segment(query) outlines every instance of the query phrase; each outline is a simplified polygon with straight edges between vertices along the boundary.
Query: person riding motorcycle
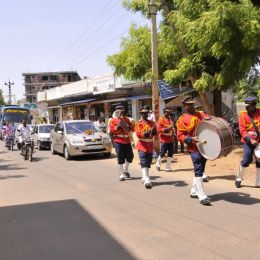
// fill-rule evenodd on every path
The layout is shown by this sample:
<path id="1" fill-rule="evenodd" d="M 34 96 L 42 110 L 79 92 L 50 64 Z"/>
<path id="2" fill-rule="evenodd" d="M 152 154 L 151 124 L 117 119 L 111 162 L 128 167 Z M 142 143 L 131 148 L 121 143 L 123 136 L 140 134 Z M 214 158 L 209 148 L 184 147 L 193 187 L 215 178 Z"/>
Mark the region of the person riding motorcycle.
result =
<path id="1" fill-rule="evenodd" d="M 29 125 L 28 125 L 26 120 L 23 120 L 21 125 L 20 123 L 19 127 L 18 125 L 17 131 L 19 132 L 19 141 L 21 144 L 22 150 L 21 148 L 21 153 L 22 155 L 23 148 L 25 144 L 25 141 L 29 139 L 30 139 L 31 135 L 31 129 Z"/>

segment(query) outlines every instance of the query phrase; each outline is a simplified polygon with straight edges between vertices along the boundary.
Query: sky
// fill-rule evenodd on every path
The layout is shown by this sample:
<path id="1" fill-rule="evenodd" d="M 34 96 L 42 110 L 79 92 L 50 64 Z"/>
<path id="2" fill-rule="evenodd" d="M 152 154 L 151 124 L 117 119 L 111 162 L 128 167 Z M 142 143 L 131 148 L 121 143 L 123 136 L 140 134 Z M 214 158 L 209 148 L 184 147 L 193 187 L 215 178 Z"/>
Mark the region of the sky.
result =
<path id="1" fill-rule="evenodd" d="M 0 88 L 2 88 L 6 97 L 8 94 L 8 89 L 4 84 L 9 79 L 16 84 L 12 87 L 17 100 L 23 98 L 24 90 L 22 73 L 27 72 L 56 71 L 77 70 L 82 77 L 87 76 L 91 77 L 105 74 L 113 71 L 106 63 L 107 56 L 120 50 L 120 37 L 126 36 L 130 24 L 134 22 L 140 25 L 149 23 L 141 15 L 132 13 L 124 9 L 122 5 L 122 0 L 32 0 L 0 0 L 1 4 L 0 29 L 1 40 L 0 49 Z"/>

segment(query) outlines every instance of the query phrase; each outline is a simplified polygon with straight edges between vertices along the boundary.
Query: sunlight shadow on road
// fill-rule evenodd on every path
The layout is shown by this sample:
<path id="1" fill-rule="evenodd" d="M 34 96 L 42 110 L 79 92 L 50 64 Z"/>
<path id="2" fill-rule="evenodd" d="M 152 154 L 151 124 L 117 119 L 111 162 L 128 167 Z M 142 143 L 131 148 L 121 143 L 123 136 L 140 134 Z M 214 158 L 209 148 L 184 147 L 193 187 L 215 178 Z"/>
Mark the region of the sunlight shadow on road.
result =
<path id="1" fill-rule="evenodd" d="M 0 165 L 0 171 L 15 170 L 23 170 L 28 168 L 20 166 L 19 166 L 16 164 L 7 164 L 5 165 Z"/>
<path id="2" fill-rule="evenodd" d="M 211 200 L 211 202 L 222 201 L 220 200 L 226 201 L 232 203 L 244 205 L 252 205 L 260 203 L 260 199 L 252 197 L 251 196 L 250 194 L 239 192 L 228 192 L 226 193 L 222 193 L 209 196 Z"/>
<path id="3" fill-rule="evenodd" d="M 14 178 L 19 178 L 28 177 L 25 175 L 0 175 L 0 180 L 2 180 Z"/>
<path id="4" fill-rule="evenodd" d="M 176 187 L 184 187 L 190 185 L 184 181 L 165 181 L 163 182 L 153 182 L 153 186 L 155 187 L 157 186 L 172 185 Z"/>
<path id="5" fill-rule="evenodd" d="M 0 259 L 13 260 L 17 259 L 32 260 L 52 260 L 101 259 L 135 259 L 132 255 L 117 241 L 84 209 L 74 200 L 59 201 L 22 205 L 4 207 L 0 208 L 1 237 L 0 240 L 1 247 L 0 254 Z"/>
<path id="6" fill-rule="evenodd" d="M 233 175 L 229 175 L 217 176 L 209 176 L 209 180 L 223 179 L 224 180 L 235 181 L 236 176 L 234 173 Z"/>

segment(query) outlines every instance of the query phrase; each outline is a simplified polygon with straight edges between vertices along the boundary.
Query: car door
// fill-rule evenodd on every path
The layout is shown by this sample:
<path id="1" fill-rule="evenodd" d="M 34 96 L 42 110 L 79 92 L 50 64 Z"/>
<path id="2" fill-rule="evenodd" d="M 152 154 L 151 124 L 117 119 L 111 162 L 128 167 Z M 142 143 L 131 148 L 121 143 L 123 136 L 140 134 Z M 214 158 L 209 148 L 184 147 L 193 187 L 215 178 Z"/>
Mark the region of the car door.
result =
<path id="1" fill-rule="evenodd" d="M 58 133 L 57 135 L 58 130 L 60 127 L 59 128 L 60 123 L 57 123 L 55 126 L 53 131 L 51 135 L 51 138 L 53 149 L 58 152 L 57 137 Z"/>
<path id="2" fill-rule="evenodd" d="M 59 153 L 63 153 L 63 140 L 64 136 L 63 127 L 63 123 L 59 123 L 57 126 L 57 127 L 56 131 L 57 130 L 55 134 L 56 134 L 56 138 L 55 143 L 56 141 L 56 146 L 55 150 L 59 152 Z"/>

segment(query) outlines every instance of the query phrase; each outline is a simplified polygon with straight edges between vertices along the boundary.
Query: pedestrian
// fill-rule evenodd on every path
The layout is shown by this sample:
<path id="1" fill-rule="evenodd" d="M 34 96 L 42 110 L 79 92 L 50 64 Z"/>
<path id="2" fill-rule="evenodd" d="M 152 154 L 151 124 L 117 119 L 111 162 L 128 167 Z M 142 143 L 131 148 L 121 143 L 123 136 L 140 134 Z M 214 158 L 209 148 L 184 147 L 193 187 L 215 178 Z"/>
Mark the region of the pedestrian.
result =
<path id="1" fill-rule="evenodd" d="M 177 124 L 177 136 L 180 141 L 187 144 L 187 148 L 191 158 L 194 167 L 194 171 L 195 175 L 193 179 L 193 182 L 190 195 L 193 198 L 198 198 L 201 204 L 206 205 L 210 205 L 210 199 L 206 195 L 204 191 L 203 184 L 203 175 L 205 172 L 206 160 L 200 153 L 197 148 L 196 144 L 200 141 L 195 135 L 195 131 L 200 122 L 206 119 L 210 119 L 205 113 L 201 112 L 196 112 L 194 106 L 195 100 L 190 96 L 183 98 L 182 102 L 184 106 L 184 114 L 178 119 Z"/>
<path id="2" fill-rule="evenodd" d="M 149 169 L 151 168 L 153 152 L 153 143 L 154 145 L 153 138 L 156 136 L 157 132 L 156 125 L 154 121 L 148 120 L 148 115 L 150 108 L 149 106 L 145 106 L 140 110 L 141 118 L 136 124 L 135 127 L 135 132 L 138 139 L 137 146 L 140 161 L 142 176 L 142 181 L 145 187 L 146 188 L 148 189 L 152 188 L 152 183 L 149 174 Z"/>
<path id="3" fill-rule="evenodd" d="M 159 135 L 160 143 L 160 151 L 159 156 L 156 163 L 156 168 L 159 172 L 161 169 L 161 165 L 162 159 L 167 153 L 167 161 L 166 166 L 164 170 L 167 172 L 172 172 L 171 164 L 174 151 L 174 147 L 175 123 L 172 119 L 171 114 L 172 110 L 171 109 L 166 107 L 163 111 L 165 113 L 159 119 L 157 125 L 157 130 Z"/>
<path id="4" fill-rule="evenodd" d="M 129 167 L 130 163 L 132 163 L 134 155 L 133 152 L 130 138 L 130 134 L 133 129 L 134 129 L 130 121 L 125 115 L 125 107 L 121 105 L 120 105 L 116 107 L 116 113 L 114 113 L 114 118 L 110 119 L 109 126 L 109 133 L 111 134 L 115 148 L 117 156 L 118 165 L 119 173 L 119 180 L 123 182 L 126 178 L 130 178 Z"/>
<path id="5" fill-rule="evenodd" d="M 94 125 L 98 128 L 103 132 L 105 133 L 106 131 L 106 127 L 107 127 L 105 122 L 102 121 L 101 117 L 99 117 L 94 123 Z"/>
<path id="6" fill-rule="evenodd" d="M 239 127 L 240 133 L 242 137 L 241 141 L 243 142 L 243 158 L 240 164 L 239 168 L 235 182 L 235 186 L 240 189 L 241 183 L 243 179 L 245 167 L 246 169 L 253 160 L 254 151 L 257 145 L 260 141 L 260 136 L 259 132 L 260 128 L 260 109 L 257 109 L 256 107 L 258 99 L 255 97 L 247 97 L 245 100 L 246 107 L 246 111 L 242 111 L 239 116 Z M 255 186 L 260 188 L 260 163 L 256 158 L 256 179 Z"/>

